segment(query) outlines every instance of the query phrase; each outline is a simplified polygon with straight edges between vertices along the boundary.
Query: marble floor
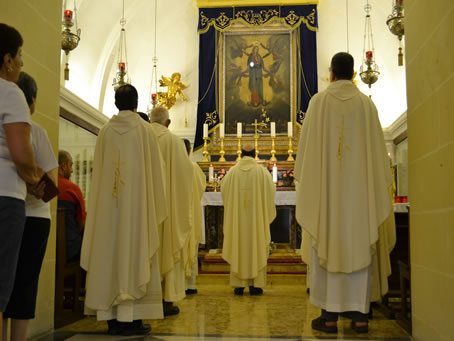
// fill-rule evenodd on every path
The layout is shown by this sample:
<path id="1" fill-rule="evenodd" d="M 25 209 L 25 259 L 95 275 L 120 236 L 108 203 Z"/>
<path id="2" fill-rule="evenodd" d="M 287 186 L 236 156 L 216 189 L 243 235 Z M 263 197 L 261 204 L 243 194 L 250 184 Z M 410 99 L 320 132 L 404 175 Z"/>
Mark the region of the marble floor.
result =
<path id="1" fill-rule="evenodd" d="M 62 340 L 80 341 L 141 340 L 172 340 L 177 341 L 200 340 L 239 340 L 243 341 L 252 340 L 256 341 L 269 340 L 340 340 L 411 340 L 410 336 L 393 320 L 389 320 L 381 313 L 375 310 L 373 318 L 369 324 L 369 334 L 358 334 L 350 329 L 350 320 L 341 317 L 338 323 L 338 335 L 333 335 L 311 330 L 311 320 L 319 316 L 320 310 L 309 303 L 309 297 L 306 291 L 304 275 L 286 275 L 268 276 L 269 285 L 265 288 L 263 296 L 250 296 L 246 289 L 244 296 L 234 296 L 233 291 L 228 285 L 228 275 L 200 275 L 198 279 L 198 294 L 189 296 L 177 304 L 180 309 L 180 314 L 163 319 L 146 321 L 152 325 L 152 335 L 145 337 L 116 337 L 105 334 L 107 327 L 106 322 L 99 322 L 90 316 L 58 330 L 52 335 L 39 341 Z"/>

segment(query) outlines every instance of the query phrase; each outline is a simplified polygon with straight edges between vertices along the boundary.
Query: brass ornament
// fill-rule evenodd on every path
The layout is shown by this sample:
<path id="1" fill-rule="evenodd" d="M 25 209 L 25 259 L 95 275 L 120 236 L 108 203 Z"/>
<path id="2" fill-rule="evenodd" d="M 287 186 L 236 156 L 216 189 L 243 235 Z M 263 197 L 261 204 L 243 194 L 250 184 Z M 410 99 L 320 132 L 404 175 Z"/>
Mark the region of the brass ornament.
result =
<path id="1" fill-rule="evenodd" d="M 182 91 L 188 87 L 181 82 L 181 73 L 176 72 L 170 77 L 161 76 L 159 83 L 161 87 L 167 87 L 167 92 L 157 92 L 159 104 L 169 109 L 175 105 L 178 94 L 184 101 L 189 101 L 184 95 Z"/>
<path id="2" fill-rule="evenodd" d="M 216 123 L 217 117 L 217 112 L 216 110 L 210 113 L 206 113 L 206 118 L 204 123 L 209 125 L 210 126 L 214 125 Z"/>
<path id="3" fill-rule="evenodd" d="M 279 16 L 279 12 L 277 10 L 273 9 L 268 9 L 270 10 L 262 10 L 259 12 L 255 12 L 252 10 L 242 10 L 236 13 L 235 15 L 236 19 L 241 18 L 249 24 L 251 25 L 258 26 L 265 24 L 267 22 L 273 17 Z"/>

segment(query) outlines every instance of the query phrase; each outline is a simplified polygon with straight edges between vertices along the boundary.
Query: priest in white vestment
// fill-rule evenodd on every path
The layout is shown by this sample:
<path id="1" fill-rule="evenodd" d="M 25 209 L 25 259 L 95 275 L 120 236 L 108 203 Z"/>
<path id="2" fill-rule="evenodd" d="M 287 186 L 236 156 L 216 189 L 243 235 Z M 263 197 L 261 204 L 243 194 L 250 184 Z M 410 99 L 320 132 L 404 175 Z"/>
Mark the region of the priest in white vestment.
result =
<path id="1" fill-rule="evenodd" d="M 167 208 L 165 204 L 165 177 L 162 159 L 157 139 L 149 123 L 144 122 L 136 112 L 138 97 L 136 89 L 130 84 L 119 87 L 115 95 L 115 104 L 120 111 L 102 127 L 96 140 L 91 187 L 88 202 L 88 212 L 82 246 L 80 266 L 87 271 L 86 285 L 85 314 L 96 315 L 98 320 L 108 320 L 110 334 L 121 335 L 148 334 L 151 326 L 142 324 L 141 319 L 163 319 L 162 296 L 158 252 L 160 245 L 158 226 L 167 216 Z"/>
<path id="2" fill-rule="evenodd" d="M 361 93 L 352 81 L 353 71 L 353 57 L 346 53 L 338 53 L 331 60 L 331 83 L 326 90 L 312 97 L 303 125 L 295 169 L 295 178 L 300 182 L 297 193 L 296 216 L 298 222 L 311 238 L 310 270 L 310 302 L 322 309 L 322 316 L 312 321 L 312 328 L 328 332 L 337 332 L 338 312 L 352 311 L 352 329 L 358 332 L 368 332 L 368 315 L 371 297 L 373 265 L 377 256 L 377 243 L 382 226 L 393 213 L 388 189 L 392 182 L 389 158 L 387 154 L 382 130 L 375 105 L 369 97 Z M 384 252 L 380 257 L 390 256 Z"/>
<path id="3" fill-rule="evenodd" d="M 206 176 L 200 167 L 196 162 L 192 162 L 193 168 L 193 180 L 191 221 L 192 225 L 192 229 L 189 237 L 186 242 L 184 249 L 185 274 L 186 276 L 186 295 L 195 294 L 197 293 L 196 279 L 198 274 L 198 249 L 200 243 L 205 243 L 205 235 L 203 219 L 203 209 L 201 205 L 201 200 L 206 188 Z M 184 141 L 188 155 L 189 157 L 191 150 L 191 143 L 187 138 L 182 141 Z"/>
<path id="4" fill-rule="evenodd" d="M 245 287 L 249 286 L 250 295 L 257 295 L 263 293 L 263 289 L 266 285 L 267 261 L 269 253 L 269 245 L 271 241 L 270 224 L 276 218 L 275 195 L 275 187 L 270 173 L 265 167 L 258 165 L 254 158 L 255 152 L 252 146 L 245 146 L 242 154 L 243 156 L 236 165 L 231 168 L 221 182 L 221 190 L 224 207 L 224 236 L 222 256 L 230 265 L 230 284 L 234 289 L 235 295 L 242 295 Z"/>
<path id="5" fill-rule="evenodd" d="M 169 131 L 168 127 L 170 123 L 169 114 L 166 108 L 159 106 L 153 109 L 151 113 L 151 125 L 157 139 L 164 161 L 166 178 L 165 185 L 167 195 L 166 201 L 168 216 L 159 227 L 160 232 L 161 248 L 159 252 L 164 303 L 164 316 L 177 314 L 180 310 L 171 303 L 179 301 L 185 297 L 185 267 L 183 249 L 192 229 L 191 221 L 192 197 L 193 166 L 188 156 L 183 140 Z"/>

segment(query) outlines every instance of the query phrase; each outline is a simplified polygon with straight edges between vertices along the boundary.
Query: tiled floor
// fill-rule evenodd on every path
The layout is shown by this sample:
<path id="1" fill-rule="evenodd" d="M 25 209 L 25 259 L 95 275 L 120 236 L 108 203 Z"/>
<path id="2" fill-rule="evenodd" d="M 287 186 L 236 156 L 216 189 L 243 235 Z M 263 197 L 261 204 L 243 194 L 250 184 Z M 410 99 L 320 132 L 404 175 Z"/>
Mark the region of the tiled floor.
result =
<path id="1" fill-rule="evenodd" d="M 252 340 L 256 341 L 269 340 L 332 340 L 336 339 L 349 340 L 365 339 L 370 340 L 412 340 L 409 336 L 395 321 L 386 319 L 380 312 L 374 310 L 374 317 L 369 324 L 369 334 L 357 334 L 350 329 L 350 320 L 341 317 L 338 323 L 338 335 L 327 334 L 311 330 L 310 322 L 320 314 L 320 310 L 310 304 L 302 276 L 283 275 L 274 278 L 269 276 L 270 285 L 266 287 L 263 296 L 250 296 L 246 291 L 244 296 L 234 296 L 231 288 L 227 285 L 228 277 L 224 275 L 213 276 L 201 275 L 198 282 L 198 294 L 189 296 L 177 304 L 180 308 L 180 314 L 160 320 L 146 321 L 152 325 L 152 335 L 145 337 L 115 337 L 106 335 L 107 326 L 105 322 L 98 322 L 93 318 L 89 317 L 60 329 L 52 337 L 41 340 L 69 340 L 74 341 L 91 340 L 95 341 L 126 340 L 172 340 L 177 341 L 200 340 L 239 340 L 243 341 Z"/>

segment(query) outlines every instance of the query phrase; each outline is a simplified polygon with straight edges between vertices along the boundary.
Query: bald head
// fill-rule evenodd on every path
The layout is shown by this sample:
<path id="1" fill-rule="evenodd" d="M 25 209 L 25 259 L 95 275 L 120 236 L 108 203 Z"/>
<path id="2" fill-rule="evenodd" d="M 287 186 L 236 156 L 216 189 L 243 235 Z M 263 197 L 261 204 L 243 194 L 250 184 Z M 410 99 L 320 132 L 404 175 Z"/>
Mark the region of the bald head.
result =
<path id="1" fill-rule="evenodd" d="M 69 152 L 63 150 L 59 150 L 58 158 L 58 162 L 59 166 L 58 171 L 59 175 L 63 176 L 64 178 L 68 179 L 70 178 L 73 171 L 72 166 L 73 163 L 72 158 Z"/>
<path id="2" fill-rule="evenodd" d="M 151 122 L 154 123 L 158 123 L 167 127 L 168 127 L 170 123 L 169 114 L 168 110 L 164 107 L 162 106 L 158 106 L 154 108 L 153 108 L 151 112 Z"/>
<path id="3" fill-rule="evenodd" d="M 248 143 L 244 145 L 242 150 L 242 154 L 243 158 L 245 156 L 255 157 L 255 149 L 253 144 L 249 143 Z"/>

